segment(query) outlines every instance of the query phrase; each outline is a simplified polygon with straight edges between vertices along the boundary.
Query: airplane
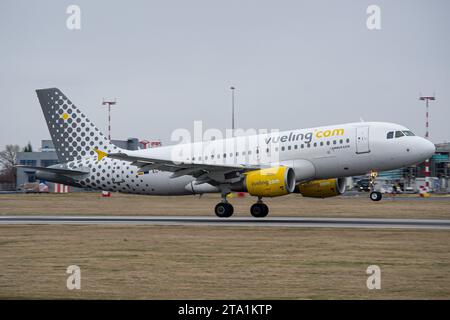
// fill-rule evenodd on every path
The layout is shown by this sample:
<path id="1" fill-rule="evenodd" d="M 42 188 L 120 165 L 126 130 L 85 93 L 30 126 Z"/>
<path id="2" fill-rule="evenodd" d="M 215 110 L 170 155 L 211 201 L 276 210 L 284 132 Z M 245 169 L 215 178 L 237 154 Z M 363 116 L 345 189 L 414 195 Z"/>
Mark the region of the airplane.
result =
<path id="1" fill-rule="evenodd" d="M 148 195 L 189 195 L 220 192 L 222 200 L 215 206 L 215 214 L 223 219 L 233 215 L 234 209 L 226 196 L 232 192 L 245 192 L 259 199 L 250 208 L 251 215 L 257 218 L 266 217 L 270 209 L 261 199 L 298 193 L 305 197 L 325 198 L 340 195 L 345 191 L 345 177 L 395 169 L 419 163 L 431 157 L 435 151 L 435 145 L 426 139 L 415 135 L 407 128 L 398 124 L 383 122 L 360 122 L 278 132 L 270 132 L 242 137 L 238 136 L 222 139 L 179 144 L 131 151 L 117 147 L 56 87 L 36 91 L 60 164 L 45 167 L 17 166 L 36 169 L 36 178 L 75 187 L 115 192 Z M 381 201 L 382 193 L 372 190 L 369 197 L 374 201 Z"/>

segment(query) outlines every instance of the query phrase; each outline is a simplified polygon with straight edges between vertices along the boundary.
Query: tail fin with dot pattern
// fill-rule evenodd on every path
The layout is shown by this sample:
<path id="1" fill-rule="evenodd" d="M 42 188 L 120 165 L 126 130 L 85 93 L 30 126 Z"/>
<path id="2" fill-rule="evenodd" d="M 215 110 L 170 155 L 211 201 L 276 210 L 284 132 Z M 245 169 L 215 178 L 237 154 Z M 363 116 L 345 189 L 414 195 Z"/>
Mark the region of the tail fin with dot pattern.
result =
<path id="1" fill-rule="evenodd" d="M 79 160 L 85 157 L 99 157 L 99 150 L 102 154 L 116 152 L 122 150 L 109 142 L 107 138 L 58 88 L 49 88 L 36 90 L 37 95 L 53 142 L 60 162 L 69 162 L 75 160 Z"/>

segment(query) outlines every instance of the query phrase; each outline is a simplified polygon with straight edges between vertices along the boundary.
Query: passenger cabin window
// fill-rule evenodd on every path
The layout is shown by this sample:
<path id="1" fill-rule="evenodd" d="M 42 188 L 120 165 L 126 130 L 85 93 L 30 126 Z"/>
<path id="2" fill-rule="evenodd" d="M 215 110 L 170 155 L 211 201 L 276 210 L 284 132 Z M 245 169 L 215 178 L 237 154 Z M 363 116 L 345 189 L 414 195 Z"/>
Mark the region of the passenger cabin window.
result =
<path id="1" fill-rule="evenodd" d="M 395 138 L 398 138 L 404 136 L 403 132 L 401 131 L 396 131 L 395 134 Z"/>
<path id="2" fill-rule="evenodd" d="M 388 132 L 387 135 L 387 139 L 392 139 L 394 134 L 394 132 L 392 131 L 390 132 Z"/>

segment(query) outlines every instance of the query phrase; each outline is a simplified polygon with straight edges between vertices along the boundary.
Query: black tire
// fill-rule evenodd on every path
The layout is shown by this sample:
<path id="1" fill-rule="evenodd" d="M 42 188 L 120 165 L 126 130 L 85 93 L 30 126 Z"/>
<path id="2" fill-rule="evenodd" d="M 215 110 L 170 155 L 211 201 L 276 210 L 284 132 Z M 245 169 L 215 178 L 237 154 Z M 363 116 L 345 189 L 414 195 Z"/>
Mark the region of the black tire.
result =
<path id="1" fill-rule="evenodd" d="M 258 218 L 262 218 L 267 216 L 269 212 L 269 209 L 267 205 L 263 203 L 256 203 L 252 205 L 250 209 L 250 212 L 252 216 Z"/>
<path id="2" fill-rule="evenodd" d="M 224 203 L 218 203 L 215 207 L 215 213 L 218 217 L 222 218 L 226 218 L 232 216 L 234 210 L 233 206 L 229 203 Z"/>
<path id="3" fill-rule="evenodd" d="M 375 192 L 371 192 L 370 195 L 370 199 L 373 201 L 380 201 L 382 198 L 382 194 L 379 192 L 373 191 Z"/>

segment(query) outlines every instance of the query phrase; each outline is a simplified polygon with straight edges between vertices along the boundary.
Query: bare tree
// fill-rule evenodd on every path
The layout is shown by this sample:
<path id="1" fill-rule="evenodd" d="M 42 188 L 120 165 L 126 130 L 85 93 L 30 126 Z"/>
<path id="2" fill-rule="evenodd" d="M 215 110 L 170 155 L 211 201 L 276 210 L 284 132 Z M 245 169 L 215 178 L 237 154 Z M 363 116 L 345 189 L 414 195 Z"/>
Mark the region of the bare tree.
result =
<path id="1" fill-rule="evenodd" d="M 0 151 L 0 174 L 2 182 L 9 182 L 15 184 L 16 178 L 16 170 L 15 166 L 17 158 L 17 154 L 20 150 L 20 147 L 17 145 L 7 145 L 4 151 Z"/>

